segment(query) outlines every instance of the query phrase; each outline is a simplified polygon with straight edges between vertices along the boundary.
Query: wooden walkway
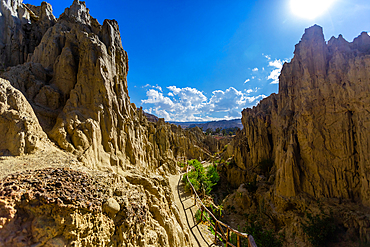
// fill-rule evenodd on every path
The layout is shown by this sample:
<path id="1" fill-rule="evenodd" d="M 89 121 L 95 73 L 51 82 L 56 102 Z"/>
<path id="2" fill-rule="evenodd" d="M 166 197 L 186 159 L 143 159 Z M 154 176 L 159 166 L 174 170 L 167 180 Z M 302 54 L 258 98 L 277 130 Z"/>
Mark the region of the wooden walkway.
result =
<path id="1" fill-rule="evenodd" d="M 193 206 L 196 206 L 196 210 L 199 209 L 201 210 L 201 221 L 206 220 L 212 228 L 215 233 L 214 238 L 214 243 L 217 243 L 217 238 L 221 238 L 226 244 L 226 247 L 230 246 L 235 247 L 242 247 L 242 243 L 244 243 L 243 246 L 253 247 L 257 247 L 257 246 L 252 236 L 248 234 L 240 232 L 232 228 L 226 224 L 218 220 L 208 208 L 204 205 L 190 181 L 187 175 L 190 169 L 190 166 L 188 166 L 186 174 L 183 175 L 186 176 L 189 183 L 191 187 L 191 191 L 194 198 L 193 202 Z M 235 235 L 233 236 L 237 238 L 232 241 L 231 239 L 231 235 Z M 204 216 L 206 211 L 209 217 Z M 232 244 L 236 241 L 236 245 Z M 195 217 L 195 212 L 194 215 Z"/>
<path id="2" fill-rule="evenodd" d="M 199 247 L 218 246 L 213 244 L 213 234 L 209 231 L 207 226 L 203 224 L 198 224 L 195 219 L 195 214 L 198 209 L 194 204 L 193 198 L 190 192 L 185 192 L 183 183 L 181 180 L 183 175 L 171 175 L 169 179 L 170 181 L 171 188 L 173 192 L 176 204 L 178 208 L 183 221 L 183 223 L 187 225 L 189 230 L 191 239 L 193 246 Z"/>

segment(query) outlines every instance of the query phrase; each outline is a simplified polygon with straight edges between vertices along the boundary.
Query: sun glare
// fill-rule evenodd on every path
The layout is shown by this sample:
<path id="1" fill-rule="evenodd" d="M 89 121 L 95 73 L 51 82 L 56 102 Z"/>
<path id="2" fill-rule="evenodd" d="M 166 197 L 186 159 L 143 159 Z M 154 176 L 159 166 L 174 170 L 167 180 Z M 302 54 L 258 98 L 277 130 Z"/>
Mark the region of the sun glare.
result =
<path id="1" fill-rule="evenodd" d="M 290 4 L 291 10 L 294 14 L 302 18 L 309 19 L 314 19 L 319 16 L 323 14 L 336 0 L 290 0 Z"/>

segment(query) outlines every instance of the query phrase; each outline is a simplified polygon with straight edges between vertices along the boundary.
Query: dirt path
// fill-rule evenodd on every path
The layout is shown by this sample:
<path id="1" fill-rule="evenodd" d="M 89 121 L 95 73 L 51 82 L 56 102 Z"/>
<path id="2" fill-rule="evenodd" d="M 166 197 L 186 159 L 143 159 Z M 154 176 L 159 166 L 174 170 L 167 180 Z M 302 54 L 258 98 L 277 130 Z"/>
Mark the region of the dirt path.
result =
<path id="1" fill-rule="evenodd" d="M 214 236 L 211 233 L 206 225 L 196 223 L 194 216 L 198 208 L 194 204 L 193 198 L 190 193 L 186 193 L 184 190 L 183 182 L 181 181 L 182 175 L 172 175 L 169 177 L 170 183 L 171 189 L 172 189 L 176 204 L 178 208 L 184 224 L 188 226 L 190 233 L 192 242 L 195 247 L 199 247 L 214 246 L 213 241 Z"/>

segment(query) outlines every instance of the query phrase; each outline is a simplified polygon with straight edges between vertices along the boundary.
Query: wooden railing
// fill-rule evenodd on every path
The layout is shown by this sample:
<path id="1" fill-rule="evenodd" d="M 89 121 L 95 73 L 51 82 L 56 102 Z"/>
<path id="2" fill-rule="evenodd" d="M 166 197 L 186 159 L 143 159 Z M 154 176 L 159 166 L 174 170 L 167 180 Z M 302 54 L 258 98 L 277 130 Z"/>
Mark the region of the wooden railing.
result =
<path id="1" fill-rule="evenodd" d="M 194 205 L 198 205 L 200 208 L 201 212 L 201 216 L 200 218 L 202 222 L 203 220 L 203 216 L 204 212 L 207 212 L 210 218 L 209 218 L 205 217 L 206 221 L 208 221 L 215 233 L 214 243 L 216 243 L 217 239 L 217 235 L 218 236 L 226 242 L 226 247 L 230 246 L 235 247 L 241 247 L 241 239 L 247 239 L 248 243 L 248 247 L 257 247 L 257 246 L 252 236 L 248 234 L 240 232 L 232 228 L 226 224 L 218 220 L 208 208 L 204 205 L 190 181 L 188 175 L 190 165 L 189 167 L 188 165 L 186 175 L 187 176 L 187 180 L 191 187 L 191 191 L 194 196 Z M 234 233 L 235 234 L 237 239 L 236 240 L 237 245 L 235 246 L 230 240 L 230 233 Z M 211 222 L 210 217 L 211 219 L 212 218 L 214 222 Z"/>

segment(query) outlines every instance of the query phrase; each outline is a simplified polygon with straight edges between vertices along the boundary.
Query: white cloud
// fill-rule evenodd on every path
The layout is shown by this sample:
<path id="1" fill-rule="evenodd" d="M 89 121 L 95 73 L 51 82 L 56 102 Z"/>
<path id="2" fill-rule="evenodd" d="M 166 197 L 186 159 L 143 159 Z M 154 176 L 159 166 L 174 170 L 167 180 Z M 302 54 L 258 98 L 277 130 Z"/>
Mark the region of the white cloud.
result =
<path id="1" fill-rule="evenodd" d="M 189 106 L 193 104 L 197 105 L 204 101 L 208 100 L 207 99 L 203 94 L 203 93 L 194 88 L 187 87 L 183 88 L 178 88 L 175 86 L 169 86 L 168 89 L 172 91 L 174 95 L 177 95 L 180 99 L 180 103 L 184 106 Z"/>
<path id="2" fill-rule="evenodd" d="M 212 96 L 208 98 L 200 91 L 195 88 L 186 87 L 184 88 L 179 88 L 175 86 L 171 86 L 166 88 L 171 91 L 167 94 L 169 97 L 164 96 L 162 92 L 154 89 L 148 89 L 146 94 L 148 98 L 141 101 L 147 110 L 159 117 L 163 117 L 168 121 L 207 121 L 225 119 L 230 119 L 240 117 L 242 109 L 256 104 L 257 100 L 262 99 L 262 95 L 254 96 L 249 94 L 257 92 L 257 88 L 240 91 L 232 87 L 225 90 L 216 90 L 212 92 Z"/>
<path id="3" fill-rule="evenodd" d="M 247 79 L 247 81 L 246 79 L 244 83 L 248 83 L 250 80 L 251 79 Z"/>
<path id="4" fill-rule="evenodd" d="M 285 61 L 281 61 L 280 59 L 276 59 L 273 61 L 269 61 L 269 65 L 268 66 L 276 68 L 271 71 L 269 76 L 267 78 L 269 81 L 270 79 L 272 80 L 271 84 L 278 84 L 279 82 L 279 76 L 281 72 L 281 70 Z"/>
<path id="5" fill-rule="evenodd" d="M 255 89 L 244 89 L 244 91 L 248 94 L 252 93 L 253 92 L 257 92 L 259 88 L 256 87 Z"/>
<path id="6" fill-rule="evenodd" d="M 246 97 L 246 100 L 250 103 L 252 103 L 256 101 L 257 100 L 262 99 L 267 96 L 264 95 L 260 95 L 256 96 Z M 256 104 L 258 103 L 257 101 Z"/>
<path id="7" fill-rule="evenodd" d="M 252 71 L 254 72 L 258 71 L 258 70 L 257 66 L 256 68 L 253 68 Z"/>
<path id="8" fill-rule="evenodd" d="M 211 111 L 217 112 L 221 112 L 228 111 L 236 107 L 238 107 L 244 104 L 246 99 L 245 100 L 244 94 L 240 91 L 239 91 L 232 87 L 230 87 L 224 91 L 220 90 L 213 91 L 212 94 L 213 94 L 209 101 L 209 105 L 212 106 Z"/>
<path id="9" fill-rule="evenodd" d="M 252 76 L 252 79 L 255 79 L 255 76 Z"/>
<path id="10" fill-rule="evenodd" d="M 263 56 L 269 60 L 271 60 L 271 56 L 270 55 L 266 55 L 262 54 L 263 55 L 265 55 Z"/>
<path id="11" fill-rule="evenodd" d="M 150 87 L 151 88 L 155 88 L 162 92 L 162 88 L 159 86 L 158 85 L 154 86 L 150 85 L 151 84 L 147 84 L 141 87 L 143 88 Z"/>
<path id="12" fill-rule="evenodd" d="M 165 120 L 169 121 L 173 120 L 170 115 L 166 110 L 163 110 L 159 108 L 155 108 L 154 110 L 154 114 L 157 116 L 161 116 L 161 118 L 165 118 Z"/>
<path id="13" fill-rule="evenodd" d="M 164 109 L 173 109 L 171 108 L 175 105 L 174 104 L 170 98 L 166 97 L 164 97 L 162 93 L 157 91 L 153 89 L 149 89 L 146 94 L 148 98 L 149 99 L 143 100 L 140 101 L 144 104 L 152 104 L 157 105 Z"/>
<path id="14" fill-rule="evenodd" d="M 281 69 L 283 65 L 284 60 L 283 62 L 279 59 L 275 59 L 274 61 L 270 61 L 269 64 L 269 66 L 279 68 L 277 69 Z"/>
<path id="15" fill-rule="evenodd" d="M 171 86 L 167 87 L 167 88 L 172 91 L 174 95 L 177 95 L 181 90 L 182 89 L 175 87 L 177 86 Z"/>

